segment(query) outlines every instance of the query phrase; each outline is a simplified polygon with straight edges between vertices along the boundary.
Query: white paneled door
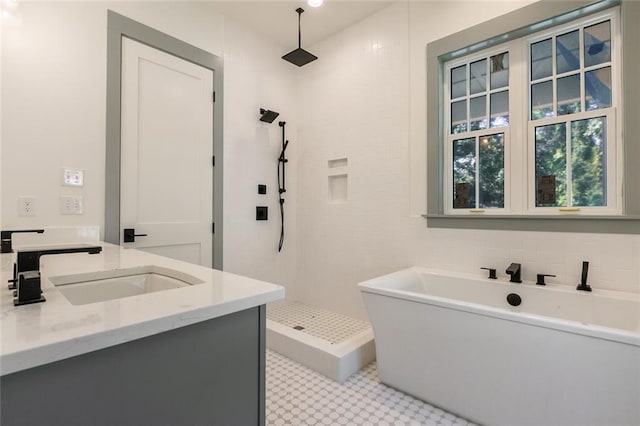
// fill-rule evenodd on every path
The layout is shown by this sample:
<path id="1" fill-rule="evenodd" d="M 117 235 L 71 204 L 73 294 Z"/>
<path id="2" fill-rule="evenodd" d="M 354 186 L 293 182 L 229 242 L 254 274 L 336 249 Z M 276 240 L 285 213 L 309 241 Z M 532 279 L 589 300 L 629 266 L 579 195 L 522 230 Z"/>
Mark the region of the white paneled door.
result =
<path id="1" fill-rule="evenodd" d="M 123 38 L 122 52 L 121 193 L 120 242 L 126 246 L 206 266 L 212 267 L 213 151 L 213 71 L 129 39 Z M 134 242 L 126 242 L 125 234 L 135 234 Z"/>

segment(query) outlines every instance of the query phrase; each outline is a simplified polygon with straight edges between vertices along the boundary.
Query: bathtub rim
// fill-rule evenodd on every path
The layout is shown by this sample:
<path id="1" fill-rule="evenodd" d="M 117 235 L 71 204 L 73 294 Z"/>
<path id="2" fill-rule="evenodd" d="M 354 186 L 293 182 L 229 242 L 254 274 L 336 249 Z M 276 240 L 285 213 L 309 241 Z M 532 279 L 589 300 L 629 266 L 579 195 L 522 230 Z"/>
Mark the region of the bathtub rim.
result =
<path id="1" fill-rule="evenodd" d="M 452 272 L 424 267 L 414 266 L 358 283 L 360 290 L 365 293 L 375 294 L 416 303 L 432 305 L 444 308 L 536 326 L 575 334 L 587 336 L 640 347 L 640 330 L 637 332 L 592 324 L 587 324 L 576 320 L 561 319 L 519 311 L 515 308 L 497 308 L 485 305 L 436 296 L 395 288 L 388 289 L 382 285 L 390 279 L 415 273 L 416 279 L 420 279 L 419 274 L 424 273 L 483 282 L 489 282 L 494 281 L 468 274 Z M 591 294 L 580 295 L 581 297 L 600 296 L 640 301 L 640 294 L 594 289 Z M 548 285 L 550 291 L 563 292 L 569 291 L 570 286 L 556 285 Z M 535 286 L 535 283 L 524 283 L 516 285 L 526 287 Z M 376 330 L 372 317 L 371 322 Z"/>

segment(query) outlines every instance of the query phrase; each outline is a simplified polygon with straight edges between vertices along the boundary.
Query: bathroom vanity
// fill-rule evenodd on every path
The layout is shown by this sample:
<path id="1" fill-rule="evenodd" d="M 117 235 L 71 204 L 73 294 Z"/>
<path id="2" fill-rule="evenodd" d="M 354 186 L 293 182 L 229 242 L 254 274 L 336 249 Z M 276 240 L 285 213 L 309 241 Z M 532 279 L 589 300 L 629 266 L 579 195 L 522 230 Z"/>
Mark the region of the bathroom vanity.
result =
<path id="1" fill-rule="evenodd" d="M 94 255 L 79 253 L 43 257 L 40 266 L 42 291 L 46 302 L 14 307 L 12 293 L 5 285 L 12 276 L 15 253 L 1 255 L 0 286 L 0 385 L 1 391 L 0 424 L 8 426 L 45 424 L 58 425 L 264 425 L 265 378 L 265 304 L 285 297 L 281 286 L 101 242 L 102 252 Z M 144 277 L 149 280 L 146 285 L 138 283 Z"/>

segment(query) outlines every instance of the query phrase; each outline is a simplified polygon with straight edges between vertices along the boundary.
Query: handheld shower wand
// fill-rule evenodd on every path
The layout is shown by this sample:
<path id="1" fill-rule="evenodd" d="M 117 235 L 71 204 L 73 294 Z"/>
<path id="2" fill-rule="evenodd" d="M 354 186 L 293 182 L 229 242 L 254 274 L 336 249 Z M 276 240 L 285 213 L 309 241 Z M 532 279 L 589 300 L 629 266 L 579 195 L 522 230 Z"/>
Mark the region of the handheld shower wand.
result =
<path id="1" fill-rule="evenodd" d="M 278 161 L 278 182 L 279 188 L 278 192 L 279 196 L 279 202 L 281 222 L 281 230 L 278 251 L 280 252 L 282 249 L 284 241 L 284 201 L 283 195 L 286 191 L 285 182 L 285 174 L 286 164 L 288 161 L 285 156 L 285 152 L 288 145 L 289 141 L 285 139 L 285 130 L 286 122 L 281 121 L 277 124 L 282 128 L 282 149 Z"/>

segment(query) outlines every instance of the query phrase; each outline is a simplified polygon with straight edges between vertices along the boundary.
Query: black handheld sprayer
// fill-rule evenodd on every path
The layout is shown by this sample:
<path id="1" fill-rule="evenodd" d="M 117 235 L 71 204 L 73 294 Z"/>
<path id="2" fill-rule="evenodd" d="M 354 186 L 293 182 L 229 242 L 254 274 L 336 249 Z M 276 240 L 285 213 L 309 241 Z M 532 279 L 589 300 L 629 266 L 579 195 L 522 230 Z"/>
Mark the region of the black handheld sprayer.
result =
<path id="1" fill-rule="evenodd" d="M 280 252 L 282 249 L 284 241 L 284 201 L 283 195 L 286 191 L 285 182 L 285 176 L 286 164 L 288 161 L 285 156 L 285 152 L 288 145 L 289 141 L 285 139 L 285 130 L 286 122 L 282 121 L 278 123 L 282 129 L 282 149 L 278 161 L 278 168 L 279 202 L 281 222 L 281 230 L 278 251 Z"/>

